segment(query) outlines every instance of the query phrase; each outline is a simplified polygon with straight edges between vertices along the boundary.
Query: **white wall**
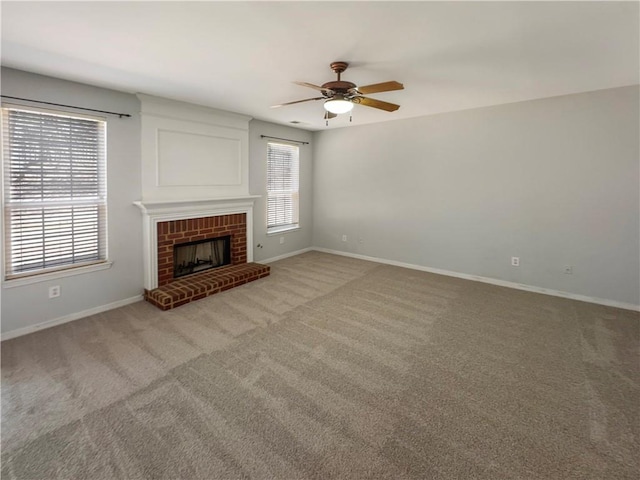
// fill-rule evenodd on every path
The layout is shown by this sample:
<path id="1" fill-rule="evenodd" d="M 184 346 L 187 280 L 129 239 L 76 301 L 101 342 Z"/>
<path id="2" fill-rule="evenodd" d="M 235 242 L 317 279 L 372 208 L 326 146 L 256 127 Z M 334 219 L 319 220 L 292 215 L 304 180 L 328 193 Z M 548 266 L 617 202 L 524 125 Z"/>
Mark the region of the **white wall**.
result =
<path id="1" fill-rule="evenodd" d="M 321 132 L 314 138 L 314 246 L 562 291 L 634 305 L 640 304 L 639 88 L 635 86 Z M 511 256 L 520 256 L 521 267 L 510 267 Z M 573 275 L 563 273 L 565 264 L 573 266 Z M 341 241 L 342 234 L 348 235 L 347 243 Z"/>
<path id="2" fill-rule="evenodd" d="M 17 287 L 7 288 L 7 283 L 2 283 L 1 328 L 3 333 L 19 330 L 48 321 L 70 316 L 116 302 L 125 301 L 142 293 L 142 225 L 139 209 L 132 202 L 141 198 L 139 100 L 133 95 L 127 94 L 10 69 L 3 68 L 1 74 L 2 95 L 6 95 L 132 114 L 131 119 L 106 116 L 107 126 L 108 242 L 109 258 L 114 263 L 110 269 Z M 61 297 L 48 299 L 48 288 L 53 285 L 61 285 Z"/>
<path id="3" fill-rule="evenodd" d="M 262 195 L 254 204 L 254 260 L 258 262 L 262 260 L 274 258 L 311 247 L 313 222 L 312 217 L 312 210 L 313 196 L 312 191 L 313 147 L 312 143 L 313 133 L 307 131 L 260 121 L 253 119 L 249 125 L 249 155 L 250 159 L 249 170 L 250 174 L 249 185 L 251 195 Z M 311 143 L 307 145 L 300 145 L 300 193 L 299 230 L 271 235 L 267 235 L 266 218 L 266 211 L 267 145 L 268 139 L 264 139 L 259 136 L 264 135 L 302 141 Z M 280 244 L 280 237 L 284 237 L 284 244 Z M 256 247 L 259 243 L 262 247 Z"/>
<path id="4" fill-rule="evenodd" d="M 526 284 L 637 305 L 640 301 L 639 91 L 637 86 L 316 133 L 254 120 L 249 123 L 249 193 L 260 196 L 254 208 L 254 257 L 257 262 L 314 246 Z M 133 114 L 133 118 L 108 117 L 108 170 L 109 258 L 115 263 L 107 270 L 12 288 L 3 283 L 0 296 L 3 336 L 52 320 L 79 317 L 82 313 L 135 298 L 143 292 L 141 212 L 132 203 L 141 198 L 140 105 L 137 96 L 4 68 L 1 77 L 2 94 Z M 266 234 L 266 141 L 260 134 L 312 142 L 300 148 L 300 230 L 271 236 Z M 48 300 L 48 287 L 60 284 L 62 297 Z M 521 256 L 520 268 L 510 266 L 510 256 Z M 574 275 L 563 274 L 564 265 L 574 265 Z"/>

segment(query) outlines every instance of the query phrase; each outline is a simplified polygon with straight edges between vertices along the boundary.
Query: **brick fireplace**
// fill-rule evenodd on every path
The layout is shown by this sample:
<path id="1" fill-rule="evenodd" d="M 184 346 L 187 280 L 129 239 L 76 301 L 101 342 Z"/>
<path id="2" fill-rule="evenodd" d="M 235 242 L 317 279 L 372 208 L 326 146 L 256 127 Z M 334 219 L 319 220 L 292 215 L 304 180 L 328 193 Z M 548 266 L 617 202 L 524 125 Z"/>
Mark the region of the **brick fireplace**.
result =
<path id="1" fill-rule="evenodd" d="M 170 309 L 269 275 L 270 267 L 252 262 L 251 242 L 253 197 L 244 198 L 181 202 L 136 203 L 143 211 L 144 220 L 145 252 L 145 299 L 162 310 Z M 188 244 L 202 240 L 215 240 L 224 237 L 230 237 L 230 264 L 174 278 L 174 248 L 183 244 Z"/>
<path id="2" fill-rule="evenodd" d="M 174 246 L 206 239 L 214 239 L 227 236 L 231 236 L 231 265 L 247 263 L 246 214 L 236 214 L 205 217 L 183 220 L 178 220 L 159 222 L 157 228 L 158 242 L 158 286 L 166 285 L 174 281 Z"/>

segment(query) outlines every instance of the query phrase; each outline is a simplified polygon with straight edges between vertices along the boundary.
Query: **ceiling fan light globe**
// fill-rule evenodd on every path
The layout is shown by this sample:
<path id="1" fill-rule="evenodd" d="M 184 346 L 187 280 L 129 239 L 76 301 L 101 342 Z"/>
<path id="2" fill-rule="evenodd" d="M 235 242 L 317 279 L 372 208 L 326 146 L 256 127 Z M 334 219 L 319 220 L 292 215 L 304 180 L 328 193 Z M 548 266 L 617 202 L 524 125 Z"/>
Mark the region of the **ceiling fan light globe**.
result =
<path id="1" fill-rule="evenodd" d="M 338 98 L 339 99 L 330 99 L 324 102 L 324 109 L 331 113 L 337 114 L 341 114 L 349 112 L 353 109 L 353 103 L 347 100 Z"/>

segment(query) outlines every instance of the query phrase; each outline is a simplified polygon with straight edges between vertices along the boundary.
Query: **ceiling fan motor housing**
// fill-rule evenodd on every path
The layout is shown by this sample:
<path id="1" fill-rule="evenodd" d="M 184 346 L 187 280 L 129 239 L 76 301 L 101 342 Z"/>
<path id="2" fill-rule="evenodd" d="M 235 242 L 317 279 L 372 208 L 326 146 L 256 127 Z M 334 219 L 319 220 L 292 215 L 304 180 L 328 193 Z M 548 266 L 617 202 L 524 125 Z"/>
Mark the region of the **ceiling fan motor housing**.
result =
<path id="1" fill-rule="evenodd" d="M 341 80 L 341 73 L 345 71 L 349 64 L 346 62 L 341 61 L 337 61 L 330 64 L 330 68 L 335 72 L 337 76 L 337 80 L 324 83 L 321 88 L 329 89 L 338 94 L 346 95 L 352 89 L 356 89 L 356 84 L 349 82 Z M 328 92 L 323 92 L 327 98 L 331 98 L 333 96 Z"/>
<path id="2" fill-rule="evenodd" d="M 336 93 L 347 94 L 349 90 L 356 88 L 355 84 L 351 82 L 343 81 L 337 80 L 339 81 L 333 81 L 327 82 L 322 85 L 322 88 L 329 89 Z M 331 95 L 325 93 L 327 97 L 331 97 Z"/>

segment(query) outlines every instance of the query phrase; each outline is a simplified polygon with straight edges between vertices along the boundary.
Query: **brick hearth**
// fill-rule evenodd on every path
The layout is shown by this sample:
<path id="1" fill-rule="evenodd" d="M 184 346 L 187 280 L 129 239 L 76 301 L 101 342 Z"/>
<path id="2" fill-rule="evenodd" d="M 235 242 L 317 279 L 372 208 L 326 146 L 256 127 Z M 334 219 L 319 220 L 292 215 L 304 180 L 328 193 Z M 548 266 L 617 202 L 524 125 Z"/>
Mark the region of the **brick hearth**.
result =
<path id="1" fill-rule="evenodd" d="M 247 263 L 247 231 L 246 214 L 242 213 L 162 222 L 157 223 L 158 267 L 158 288 L 151 290 L 145 290 L 145 299 L 159 308 L 166 310 L 269 275 L 271 267 L 253 263 Z M 231 261 L 228 265 L 181 277 L 174 279 L 174 247 L 179 244 L 217 238 L 231 236 Z"/>
<path id="2" fill-rule="evenodd" d="M 169 284 L 150 291 L 145 291 L 145 299 L 162 310 L 168 310 L 222 291 L 268 276 L 270 272 L 270 266 L 253 263 L 245 263 L 243 264 L 226 266 L 187 276 L 176 280 Z"/>

